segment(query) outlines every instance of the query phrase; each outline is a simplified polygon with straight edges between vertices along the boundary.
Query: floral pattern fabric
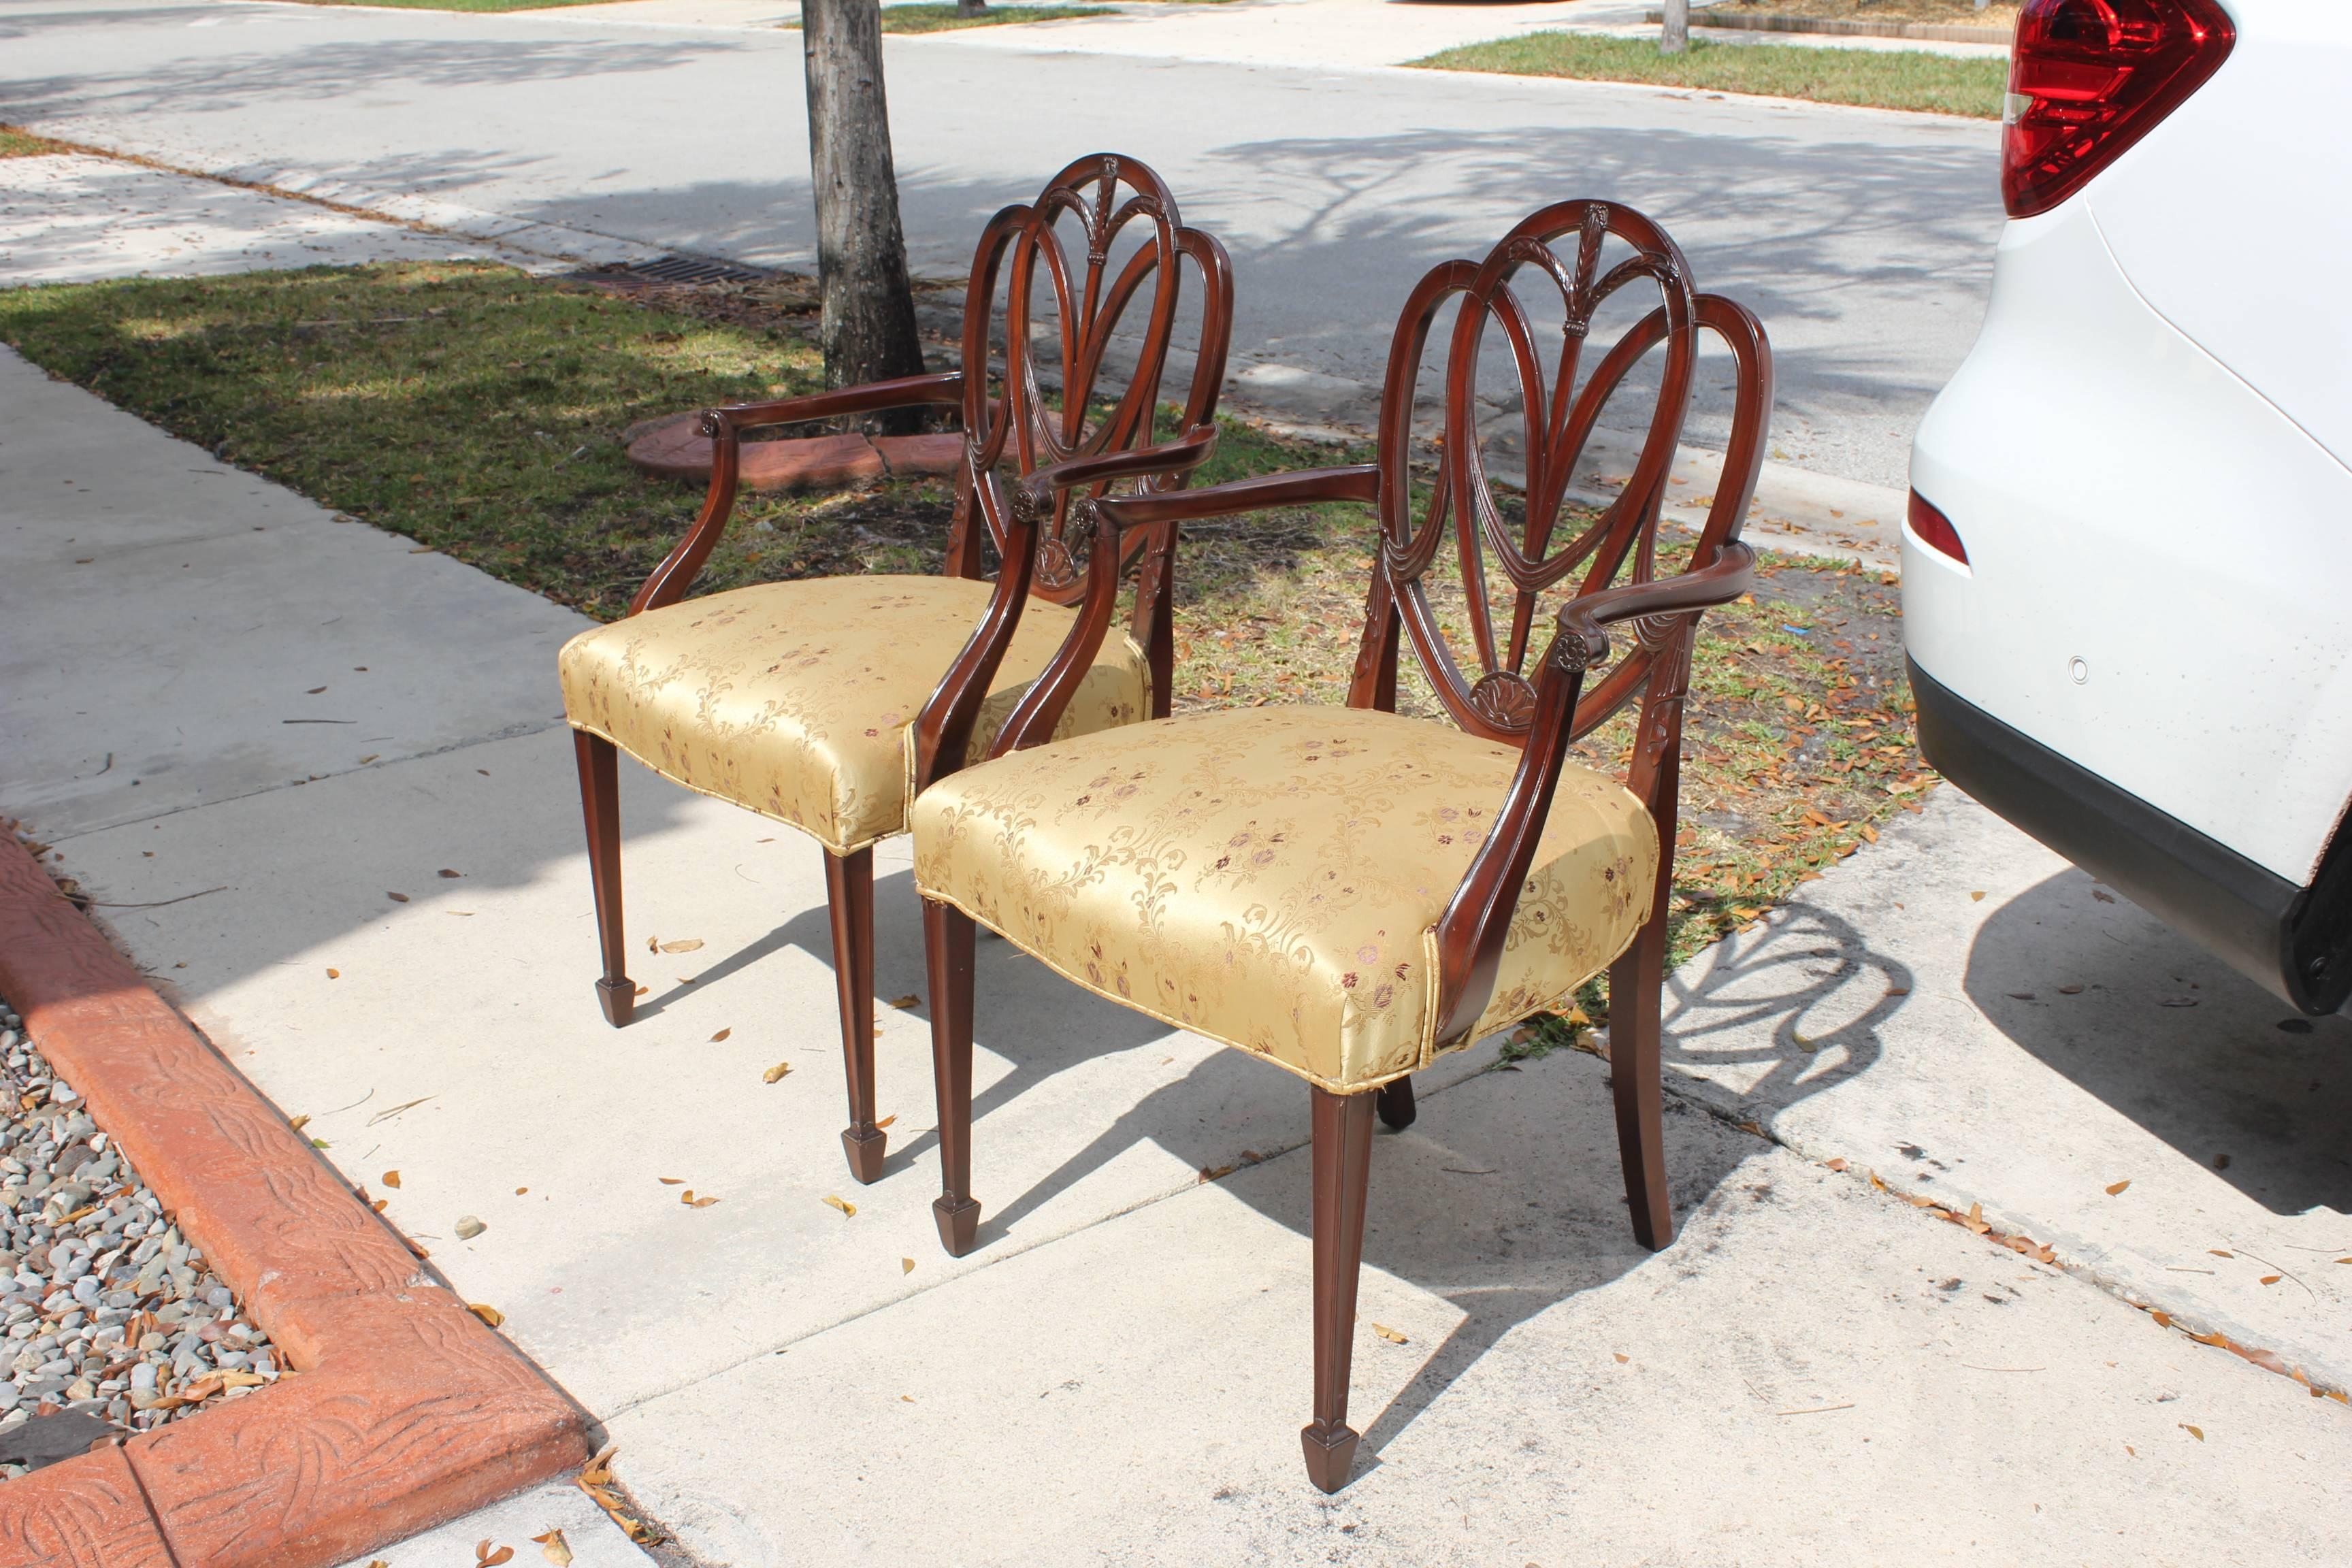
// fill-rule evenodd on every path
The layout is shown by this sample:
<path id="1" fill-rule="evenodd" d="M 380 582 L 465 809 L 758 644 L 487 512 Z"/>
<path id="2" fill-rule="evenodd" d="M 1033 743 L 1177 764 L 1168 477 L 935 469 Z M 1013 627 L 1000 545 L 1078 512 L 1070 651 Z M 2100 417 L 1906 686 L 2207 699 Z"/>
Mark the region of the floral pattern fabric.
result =
<path id="1" fill-rule="evenodd" d="M 558 658 L 566 712 L 572 726 L 604 737 L 667 778 L 801 828 L 842 856 L 906 830 L 910 725 L 984 616 L 992 584 L 956 577 L 878 575 L 775 583 L 707 595 L 591 630 L 567 642 Z M 1148 660 L 1131 637 L 1109 637 L 1056 730 L 1056 737 L 1138 721 L 1150 711 Z M 1075 612 L 1031 599 L 973 730 L 972 751 L 982 751 L 1065 638 Z"/>
<path id="2" fill-rule="evenodd" d="M 1169 1022 L 1265 1057 L 1329 1089 L 1356 1093 L 1427 1065 L 1435 1053 L 1434 927 L 1491 826 L 1520 753 L 1437 723 L 1349 708 L 1270 707 L 1163 720 L 1016 752 L 951 774 L 923 794 L 911 811 L 916 879 L 924 894 L 953 904 L 1079 984 Z M 1626 949 L 1648 910 L 1660 849 L 1647 810 L 1614 780 L 1572 766 L 1561 780 L 1510 928 L 1493 999 L 1465 1044 L 1538 1011 L 1565 1006 L 1576 987 Z"/>

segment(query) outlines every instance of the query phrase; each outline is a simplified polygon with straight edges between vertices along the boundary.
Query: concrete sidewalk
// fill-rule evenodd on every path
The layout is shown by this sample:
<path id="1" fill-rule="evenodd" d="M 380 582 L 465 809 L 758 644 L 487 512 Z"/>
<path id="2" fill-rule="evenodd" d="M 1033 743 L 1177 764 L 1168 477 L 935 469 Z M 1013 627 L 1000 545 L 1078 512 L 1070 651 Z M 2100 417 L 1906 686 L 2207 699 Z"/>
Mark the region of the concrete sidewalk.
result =
<path id="1" fill-rule="evenodd" d="M 950 1260 L 933 1237 L 927 1029 L 920 1005 L 883 1015 L 879 1076 L 895 1145 L 885 1180 L 859 1190 L 842 1173 L 832 987 L 817 852 L 784 829 L 625 771 L 630 936 L 703 945 L 643 960 L 641 1021 L 616 1033 L 597 1017 L 586 876 L 551 652 L 578 617 L 261 483 L 0 353 L 0 804 L 49 839 L 150 973 L 445 1269 L 607 1426 L 622 1477 L 698 1562 L 1358 1563 L 1822 1562 L 2335 1563 L 2352 1552 L 2352 1415 L 2293 1382 L 2166 1328 L 2120 1298 L 2157 1300 L 2342 1384 L 2341 1291 L 2317 1251 L 2277 1286 L 2240 1279 L 2236 1256 L 2344 1241 L 2340 1100 L 2341 1026 L 2273 1048 L 2262 1006 L 2123 905 L 2100 905 L 2036 847 L 1948 794 L 1811 889 L 1808 903 L 1678 975 L 1671 1153 L 1683 1239 L 1653 1258 L 1625 1235 L 1602 1063 L 1574 1054 L 1503 1069 L 1486 1047 L 1426 1075 L 1421 1123 L 1380 1143 L 1354 1390 L 1368 1462 L 1346 1493 L 1323 1499 L 1297 1473 L 1307 1390 L 1305 1097 L 1286 1077 L 1078 993 L 997 943 L 981 952 L 975 1188 L 989 1207 L 979 1250 Z M 925 990 L 903 844 L 882 854 L 877 983 L 885 998 Z M 1965 1200 L 2058 1249 L 2044 1266 L 1871 1189 L 1862 1170 Z M 2200 1006 L 2143 1016 L 2146 988 L 2195 983 Z M 1701 1108 L 1769 1120 L 1780 1147 Z M 2165 1299 L 2143 1283 L 2200 1257 Z"/>

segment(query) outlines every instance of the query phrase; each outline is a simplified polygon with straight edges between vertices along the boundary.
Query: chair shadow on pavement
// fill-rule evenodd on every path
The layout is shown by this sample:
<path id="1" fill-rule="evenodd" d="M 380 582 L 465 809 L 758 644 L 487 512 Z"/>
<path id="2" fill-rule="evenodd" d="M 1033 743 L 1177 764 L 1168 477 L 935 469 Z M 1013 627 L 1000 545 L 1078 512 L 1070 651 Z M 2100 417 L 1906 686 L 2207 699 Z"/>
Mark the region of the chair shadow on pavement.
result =
<path id="1" fill-rule="evenodd" d="M 2320 1206 L 2352 1213 L 2352 1149 L 2344 1132 L 2352 1123 L 2352 1020 L 2340 1016 L 2307 1020 L 2186 938 L 2070 867 L 2011 900 L 1986 919 L 1969 952 L 1966 994 L 1990 1023 L 2042 1063 L 2274 1214 L 2298 1215 Z"/>
<path id="2" fill-rule="evenodd" d="M 1696 1091 L 1703 1100 L 1765 1121 L 1803 1100 L 1858 1077 L 1877 1063 L 1884 1054 L 1883 1029 L 1908 1002 L 1915 978 L 1907 964 L 1874 948 L 1857 928 L 1839 915 L 1800 901 L 1783 906 L 1748 933 L 1720 941 L 1679 969 L 1668 980 L 1662 1042 L 1669 1088 Z"/>
<path id="3" fill-rule="evenodd" d="M 1606 1063 L 1564 1050 L 1542 1059 L 1423 1074 L 1418 1121 L 1402 1134 L 1378 1130 L 1364 1261 L 1452 1303 L 1464 1316 L 1384 1410 L 1360 1414 L 1369 1457 L 1402 1433 L 1513 1328 L 1565 1300 L 1622 1277 L 1652 1257 L 1634 1243 L 1627 1222 Z M 1022 1193 L 982 1192 L 982 1251 L 1003 1245 L 1020 1225 L 1139 1144 L 1152 1143 L 1198 1171 L 1218 1172 L 1223 1191 L 1304 1238 L 1311 1235 L 1305 1086 L 1239 1050 L 1216 1050 L 1184 1075 L 1117 1110 L 1077 1151 Z M 974 1096 L 975 1142 L 985 1164 L 993 1114 L 1087 1059 L 1168 1038 L 1167 1026 L 1087 993 L 1000 941 L 979 946 L 976 1004 L 979 1047 L 1010 1062 L 1011 1070 Z M 1717 1028 L 1774 1016 L 1784 1037 L 1864 978 L 1908 975 L 1830 918 L 1806 910 L 1754 957 L 1720 958 L 1672 1000 L 1686 1037 L 1696 1017 Z M 1682 1221 L 1738 1201 L 1769 1202 L 1769 1183 L 1746 1196 L 1727 1177 L 1767 1146 L 1723 1118 L 1669 1094 L 1665 1138 L 1675 1209 Z M 1864 1069 L 1879 1057 L 1875 1031 L 1900 1000 L 1874 984 L 1875 1003 L 1822 1026 L 1823 1071 L 1765 1074 L 1776 1105 L 1785 1105 Z M 917 901 L 908 873 L 877 879 L 878 973 L 908 973 L 921 961 Z M 829 930 L 822 909 L 806 911 L 708 973 L 705 984 L 790 943 L 830 962 Z M 937 1135 L 927 1130 L 891 1152 L 890 1172 L 931 1160 Z M 1706 1054 L 1685 1037 L 1669 1049 Z"/>

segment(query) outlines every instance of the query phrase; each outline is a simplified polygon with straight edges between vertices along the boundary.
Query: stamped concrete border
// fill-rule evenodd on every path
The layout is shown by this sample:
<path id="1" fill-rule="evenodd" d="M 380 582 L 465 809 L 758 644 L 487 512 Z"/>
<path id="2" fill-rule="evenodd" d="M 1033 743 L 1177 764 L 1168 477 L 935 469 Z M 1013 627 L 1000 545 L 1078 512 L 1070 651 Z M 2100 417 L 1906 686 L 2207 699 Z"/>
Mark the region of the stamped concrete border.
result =
<path id="1" fill-rule="evenodd" d="M 580 1464 L 588 1457 L 586 1413 L 466 1307 L 354 1194 L 271 1105 L 171 1007 L 61 893 L 13 835 L 0 834 L 0 992 L 24 1017 L 45 1056 L 83 1094 L 85 1103 L 299 1374 L 205 1413 L 0 1485 L 0 1568 L 41 1564 L 67 1568 L 302 1568 L 346 1561 Z"/>

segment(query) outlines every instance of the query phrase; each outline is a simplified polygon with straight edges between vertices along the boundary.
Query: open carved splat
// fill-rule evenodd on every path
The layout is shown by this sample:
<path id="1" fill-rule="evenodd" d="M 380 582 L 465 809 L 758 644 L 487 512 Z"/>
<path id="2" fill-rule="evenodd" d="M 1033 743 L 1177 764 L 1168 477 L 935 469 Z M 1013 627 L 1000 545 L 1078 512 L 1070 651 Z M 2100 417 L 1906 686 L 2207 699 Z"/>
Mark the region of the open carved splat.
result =
<path id="1" fill-rule="evenodd" d="M 1132 159 L 1108 153 L 1077 160 L 1051 180 L 1035 202 L 999 212 L 983 236 L 968 287 L 962 345 L 964 426 L 969 436 L 949 554 L 950 571 L 976 577 L 982 572 L 980 522 L 1001 558 L 1007 546 L 1015 508 L 1039 533 L 1030 591 L 1055 603 L 1071 603 L 1085 594 L 1084 540 L 1068 537 L 1069 496 L 1058 490 L 1043 503 L 1002 475 L 1027 475 L 1059 463 L 1151 445 L 1167 356 L 1177 330 L 1184 264 L 1189 261 L 1202 279 L 1194 369 L 1179 429 L 1208 422 L 1220 389 L 1232 298 L 1228 262 L 1213 237 L 1182 226 L 1176 202 L 1156 174 Z M 1123 373 L 1127 379 L 1106 414 L 1107 384 Z"/>
<path id="2" fill-rule="evenodd" d="M 1423 279 L 1401 318 L 1388 366 L 1381 435 L 1380 506 L 1382 534 L 1353 703 L 1393 708 L 1400 634 L 1409 639 L 1436 696 L 1461 726 L 1483 737 L 1523 742 L 1534 720 L 1538 611 L 1542 596 L 1580 573 L 1575 594 L 1654 579 L 1660 511 L 1691 393 L 1700 330 L 1716 331 L 1741 363 L 1739 437 L 1758 440 L 1769 387 L 1752 374 L 1764 352 L 1761 330 L 1740 306 L 1692 292 L 1687 264 L 1672 238 L 1639 212 L 1605 201 L 1567 201 L 1525 219 L 1481 262 L 1447 262 Z M 1598 515 L 1564 528 L 1572 481 L 1606 407 L 1649 402 L 1633 468 Z M 1679 622 L 1637 623 L 1632 646 L 1586 690 L 1572 728 L 1586 733 L 1637 691 Z M 1455 310 L 1444 358 L 1440 448 L 1431 472 L 1412 464 L 1415 394 L 1432 332 L 1449 305 Z M 1738 531 L 1746 487 L 1724 486 L 1693 560 L 1702 563 Z M 1433 570 L 1450 542 L 1459 566 L 1461 598 L 1452 638 L 1430 592 Z M 1594 363 L 1587 340 L 1602 308 L 1625 290 L 1614 314 L 1635 315 L 1643 298 L 1655 300 Z M 1495 423 L 1505 419 L 1525 472 L 1516 489 L 1490 473 Z M 1510 369 L 1507 395 L 1482 400 L 1478 372 L 1500 358 Z M 1523 290 L 1559 325 L 1553 353 Z M 1640 387 L 1630 381 L 1654 356 Z"/>

